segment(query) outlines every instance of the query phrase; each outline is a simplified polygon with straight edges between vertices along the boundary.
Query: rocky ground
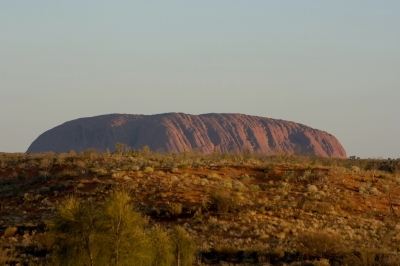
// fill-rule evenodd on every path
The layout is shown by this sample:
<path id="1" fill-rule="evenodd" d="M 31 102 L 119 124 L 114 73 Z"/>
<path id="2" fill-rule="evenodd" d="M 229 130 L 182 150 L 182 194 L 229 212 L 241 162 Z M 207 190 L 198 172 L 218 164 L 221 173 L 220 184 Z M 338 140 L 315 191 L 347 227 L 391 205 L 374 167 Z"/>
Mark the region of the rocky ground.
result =
<path id="1" fill-rule="evenodd" d="M 15 256 L 20 262 L 42 265 L 50 259 L 43 234 L 46 230 L 46 222 L 57 209 L 57 204 L 72 193 L 84 200 L 101 200 L 116 188 L 130 189 L 138 210 L 150 218 L 150 224 L 160 224 L 167 229 L 177 224 L 183 226 L 196 242 L 198 264 L 253 264 L 330 265 L 395 265 L 400 259 L 397 255 L 400 245 L 400 227 L 397 222 L 399 213 L 400 177 L 396 171 L 399 161 L 382 160 L 374 161 L 327 159 L 287 156 L 266 157 L 240 154 L 232 155 L 167 154 L 147 153 L 111 154 L 88 151 L 81 154 L 1 154 L 0 159 L 0 195 L 1 199 L 0 218 L 1 239 L 3 256 Z"/>

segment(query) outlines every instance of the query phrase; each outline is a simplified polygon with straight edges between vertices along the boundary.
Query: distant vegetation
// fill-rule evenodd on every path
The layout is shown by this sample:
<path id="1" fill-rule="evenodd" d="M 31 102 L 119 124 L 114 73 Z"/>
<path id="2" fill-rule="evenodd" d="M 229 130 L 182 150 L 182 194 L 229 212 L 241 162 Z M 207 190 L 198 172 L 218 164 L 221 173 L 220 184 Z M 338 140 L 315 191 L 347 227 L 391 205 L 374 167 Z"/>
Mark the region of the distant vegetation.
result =
<path id="1" fill-rule="evenodd" d="M 0 265 L 155 265 L 228 265 L 228 263 L 262 265 L 391 265 L 399 265 L 400 237 L 399 215 L 400 199 L 400 159 L 361 159 L 354 157 L 343 159 L 297 156 L 281 153 L 271 156 L 245 151 L 239 153 L 223 154 L 217 152 L 207 155 L 195 151 L 177 154 L 153 152 L 147 147 L 134 151 L 118 143 L 116 153 L 102 153 L 90 150 L 80 153 L 0 154 Z"/>

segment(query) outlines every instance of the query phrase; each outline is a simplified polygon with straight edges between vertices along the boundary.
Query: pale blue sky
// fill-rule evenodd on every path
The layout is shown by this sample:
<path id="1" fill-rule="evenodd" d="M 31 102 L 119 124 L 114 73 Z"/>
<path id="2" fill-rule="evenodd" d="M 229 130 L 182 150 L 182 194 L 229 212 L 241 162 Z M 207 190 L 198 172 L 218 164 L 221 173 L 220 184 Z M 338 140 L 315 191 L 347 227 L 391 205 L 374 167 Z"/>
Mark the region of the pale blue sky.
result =
<path id="1" fill-rule="evenodd" d="M 151 114 L 170 112 L 197 114 L 215 112 L 248 114 L 293 121 L 326 131 L 336 136 L 350 155 L 365 157 L 400 157 L 400 1 L 239 1 L 194 1 L 0 1 L 0 152 L 23 152 L 39 134 L 68 120 L 110 113 Z"/>

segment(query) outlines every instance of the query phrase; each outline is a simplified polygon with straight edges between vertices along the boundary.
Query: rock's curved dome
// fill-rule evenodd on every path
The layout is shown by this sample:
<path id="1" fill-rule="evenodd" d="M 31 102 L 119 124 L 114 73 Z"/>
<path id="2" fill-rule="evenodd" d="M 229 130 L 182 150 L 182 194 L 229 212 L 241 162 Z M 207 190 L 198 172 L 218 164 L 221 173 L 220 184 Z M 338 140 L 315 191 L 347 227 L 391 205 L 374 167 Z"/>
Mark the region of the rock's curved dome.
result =
<path id="1" fill-rule="evenodd" d="M 239 114 L 213 114 L 191 115 L 180 113 L 165 113 L 167 114 L 147 115 L 113 114 L 78 119 L 67 122 L 43 133 L 31 144 L 26 152 L 65 152 L 72 150 L 79 152 L 91 148 L 114 151 L 116 143 L 123 143 L 137 150 L 145 144 L 153 150 L 161 149 L 165 151 L 182 152 L 195 149 L 205 153 L 210 153 L 215 149 L 222 152 L 238 151 L 245 148 L 271 155 L 278 151 L 293 153 L 298 153 L 326 157 L 346 158 L 346 151 L 334 136 L 326 132 L 293 122 L 262 117 Z"/>

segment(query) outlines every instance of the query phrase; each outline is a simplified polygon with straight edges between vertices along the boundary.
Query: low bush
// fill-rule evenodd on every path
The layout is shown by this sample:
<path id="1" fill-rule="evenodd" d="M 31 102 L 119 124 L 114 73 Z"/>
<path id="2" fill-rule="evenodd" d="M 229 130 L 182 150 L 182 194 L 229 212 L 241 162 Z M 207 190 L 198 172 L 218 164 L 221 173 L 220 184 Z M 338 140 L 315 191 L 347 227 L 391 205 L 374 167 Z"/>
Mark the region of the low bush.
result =
<path id="1" fill-rule="evenodd" d="M 216 209 L 218 213 L 223 214 L 224 214 L 230 211 L 236 211 L 239 207 L 239 200 L 237 196 L 229 190 L 225 190 L 227 191 L 215 191 L 211 192 L 209 196 L 212 206 Z"/>
<path id="2" fill-rule="evenodd" d="M 216 173 L 209 173 L 207 176 L 208 179 L 213 180 L 221 180 L 221 177 Z"/>
<path id="3" fill-rule="evenodd" d="M 182 204 L 178 203 L 170 203 L 168 206 L 168 212 L 172 217 L 176 217 L 180 215 L 182 212 Z"/>
<path id="4" fill-rule="evenodd" d="M 238 256 L 240 252 L 240 250 L 236 247 L 232 245 L 228 244 L 217 244 L 214 248 L 214 252 L 218 254 L 218 256 L 221 260 L 226 261 L 233 262 Z"/>
<path id="5" fill-rule="evenodd" d="M 304 204 L 303 208 L 305 211 L 314 212 L 321 214 L 326 214 L 331 213 L 334 209 L 333 205 L 331 203 L 327 202 L 320 202 L 308 201 Z"/>
<path id="6" fill-rule="evenodd" d="M 152 173 L 154 170 L 152 167 L 148 166 L 147 166 L 142 170 L 146 173 Z"/>
<path id="7" fill-rule="evenodd" d="M 171 168 L 171 172 L 174 173 L 178 173 L 179 171 L 179 169 L 177 168 Z"/>
<path id="8" fill-rule="evenodd" d="M 18 253 L 14 247 L 10 248 L 6 248 L 0 247 L 0 265 L 20 265 L 21 259 L 18 258 Z"/>
<path id="9" fill-rule="evenodd" d="M 356 266 L 376 266 L 380 265 L 391 266 L 396 266 L 400 265 L 400 258 L 398 254 L 394 253 L 389 253 L 382 250 L 376 249 L 360 249 L 354 251 L 350 253 L 342 260 L 342 264 Z"/>
<path id="10" fill-rule="evenodd" d="M 270 163 L 271 164 L 266 164 L 264 168 L 263 172 L 269 174 L 274 174 L 275 172 L 275 165 Z"/>
<path id="11" fill-rule="evenodd" d="M 308 259 L 323 259 L 321 258 L 330 259 L 335 259 L 341 257 L 345 252 L 345 246 L 343 240 L 341 236 L 337 234 L 320 230 L 311 230 L 299 234 L 297 240 L 299 245 L 298 248 L 301 255 L 302 256 Z"/>
<path id="12" fill-rule="evenodd" d="M 10 227 L 6 228 L 6 229 L 3 236 L 6 238 L 13 237 L 17 231 L 17 227 Z"/>
<path id="13" fill-rule="evenodd" d="M 323 185 L 328 184 L 329 180 L 323 172 L 312 172 L 311 170 L 307 170 L 300 176 L 296 178 L 296 181 L 302 183 L 310 185 Z"/>

